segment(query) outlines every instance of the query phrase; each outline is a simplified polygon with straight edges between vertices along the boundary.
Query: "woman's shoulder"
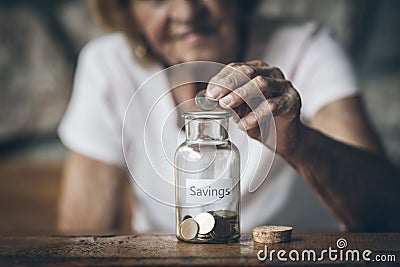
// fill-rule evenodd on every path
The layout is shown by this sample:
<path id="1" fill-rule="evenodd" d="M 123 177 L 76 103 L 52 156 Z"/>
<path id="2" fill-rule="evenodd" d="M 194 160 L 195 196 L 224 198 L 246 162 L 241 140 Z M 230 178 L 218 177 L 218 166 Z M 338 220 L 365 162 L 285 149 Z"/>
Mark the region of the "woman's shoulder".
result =
<path id="1" fill-rule="evenodd" d="M 275 38 L 280 37 L 292 38 L 302 36 L 306 36 L 322 28 L 322 24 L 320 22 L 307 20 L 293 19 L 279 19 L 264 17 L 256 17 L 251 24 L 251 39 L 262 41 L 270 41 Z"/>
<path id="2" fill-rule="evenodd" d="M 129 46 L 127 41 L 124 35 L 120 33 L 108 33 L 110 34 L 103 35 L 91 40 L 85 44 L 85 45 L 82 50 L 82 51 L 86 52 L 87 51 L 94 53 L 95 52 L 103 52 L 116 49 L 129 49 Z"/>
<path id="3" fill-rule="evenodd" d="M 263 55 L 269 50 L 283 50 L 292 49 L 299 45 L 304 41 L 320 29 L 321 29 L 321 24 L 317 22 L 312 21 L 286 20 L 266 18 L 267 17 L 257 17 L 252 23 L 249 39 L 249 44 L 252 50 L 253 49 L 252 53 L 258 56 Z"/>
<path id="4" fill-rule="evenodd" d="M 279 36 L 283 36 L 287 38 L 290 38 L 295 39 L 299 37 L 307 38 L 307 37 L 312 35 L 322 29 L 322 24 L 318 22 L 314 21 L 287 21 L 289 22 L 281 23 L 276 29 L 275 35 Z"/>
<path id="5" fill-rule="evenodd" d="M 254 25 L 250 37 L 248 59 L 253 59 L 258 58 L 267 62 L 268 64 L 280 67 L 283 72 L 287 75 L 290 73 L 304 46 L 317 37 L 319 37 L 325 28 L 320 23 L 313 21 L 293 21 L 264 18 L 259 18 L 251 25 Z"/>

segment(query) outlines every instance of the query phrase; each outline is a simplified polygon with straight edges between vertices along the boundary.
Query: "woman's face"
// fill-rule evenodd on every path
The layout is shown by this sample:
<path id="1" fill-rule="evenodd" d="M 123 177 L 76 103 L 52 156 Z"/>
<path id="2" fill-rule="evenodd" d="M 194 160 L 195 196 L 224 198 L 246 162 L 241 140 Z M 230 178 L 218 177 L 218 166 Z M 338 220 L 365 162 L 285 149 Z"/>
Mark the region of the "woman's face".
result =
<path id="1" fill-rule="evenodd" d="M 131 6 L 131 11 L 137 25 L 140 30 L 153 50 L 162 60 L 171 65 L 183 62 L 199 60 L 227 63 L 237 60 L 239 49 L 237 28 L 237 8 L 236 1 L 228 0 L 133 0 Z"/>

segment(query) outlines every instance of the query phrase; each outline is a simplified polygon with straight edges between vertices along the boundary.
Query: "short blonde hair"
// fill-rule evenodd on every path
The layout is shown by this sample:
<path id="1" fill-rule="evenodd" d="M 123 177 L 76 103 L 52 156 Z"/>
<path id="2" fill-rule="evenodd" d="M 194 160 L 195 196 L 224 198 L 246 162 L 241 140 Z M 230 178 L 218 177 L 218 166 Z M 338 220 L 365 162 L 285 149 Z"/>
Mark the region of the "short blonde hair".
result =
<path id="1" fill-rule="evenodd" d="M 122 32 L 127 38 L 133 50 L 136 57 L 143 62 L 153 61 L 154 57 L 151 52 L 150 48 L 145 39 L 140 33 L 135 25 L 135 21 L 131 14 L 130 5 L 131 0 L 88 0 L 89 7 L 94 18 L 102 27 L 108 30 Z M 259 0 L 236 0 L 239 6 L 240 14 L 239 20 L 240 20 L 239 24 L 242 29 L 239 29 L 239 34 L 243 37 L 244 32 L 247 30 L 249 19 L 259 2 Z"/>
<path id="2" fill-rule="evenodd" d="M 116 31 L 120 31 L 126 33 L 130 33 L 134 28 L 130 26 L 132 23 L 132 19 L 130 14 L 129 7 L 130 0 L 88 0 L 88 4 L 92 15 L 96 21 L 103 27 L 108 30 Z"/>
<path id="3" fill-rule="evenodd" d="M 153 61 L 154 59 L 145 40 L 136 27 L 130 11 L 130 4 L 131 0 L 87 0 L 91 14 L 96 22 L 103 28 L 109 31 L 120 32 L 124 34 L 136 57 L 141 64 L 147 64 Z"/>

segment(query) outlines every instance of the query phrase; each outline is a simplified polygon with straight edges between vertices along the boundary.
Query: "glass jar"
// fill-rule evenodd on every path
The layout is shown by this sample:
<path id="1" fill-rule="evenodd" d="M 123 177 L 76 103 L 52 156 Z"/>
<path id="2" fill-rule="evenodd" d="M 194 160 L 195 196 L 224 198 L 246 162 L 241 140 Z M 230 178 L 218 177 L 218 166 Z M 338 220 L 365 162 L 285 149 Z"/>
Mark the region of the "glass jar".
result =
<path id="1" fill-rule="evenodd" d="M 240 204 L 240 156 L 237 147 L 229 141 L 228 134 L 229 119 L 232 115 L 228 112 L 190 112 L 183 115 L 185 122 L 186 141 L 179 146 L 175 154 L 175 181 L 176 203 L 176 235 L 179 240 L 194 243 L 226 243 L 238 241 L 240 235 L 240 222 L 239 218 Z"/>

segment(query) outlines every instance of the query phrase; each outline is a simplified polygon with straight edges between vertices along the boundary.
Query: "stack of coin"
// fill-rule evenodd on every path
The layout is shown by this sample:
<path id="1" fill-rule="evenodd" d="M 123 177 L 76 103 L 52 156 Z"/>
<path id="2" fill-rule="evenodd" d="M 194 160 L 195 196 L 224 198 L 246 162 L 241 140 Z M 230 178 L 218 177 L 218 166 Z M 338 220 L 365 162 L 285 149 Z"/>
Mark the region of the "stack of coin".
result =
<path id="1" fill-rule="evenodd" d="M 195 220 L 199 220 L 202 225 L 207 224 L 207 226 L 203 226 L 202 228 L 207 228 L 207 230 L 202 232 L 199 231 L 197 238 L 204 241 L 212 240 L 212 238 L 211 233 L 210 235 L 211 230 L 209 231 L 211 224 L 213 229 L 215 225 L 215 220 L 213 215 L 212 212 L 208 212 L 206 213 L 202 213 L 196 216 L 195 219 Z"/>
<path id="2" fill-rule="evenodd" d="M 233 211 L 229 210 L 217 210 L 219 211 L 215 211 L 213 215 L 219 217 L 221 217 L 231 222 L 232 223 L 236 223 L 237 221 L 237 213 Z"/>
<path id="3" fill-rule="evenodd" d="M 179 230 L 181 238 L 186 241 L 192 242 L 201 241 L 199 242 L 222 243 L 226 243 L 235 239 L 239 237 L 238 224 L 238 216 L 236 212 L 228 210 L 218 210 L 216 211 L 210 211 L 203 213 L 201 213 L 192 218 L 191 216 L 186 215 L 180 225 L 180 229 Z"/>
<path id="4" fill-rule="evenodd" d="M 206 91 L 205 89 L 198 92 L 195 97 L 195 102 L 197 106 L 201 109 L 205 111 L 209 111 L 215 109 L 217 106 L 218 108 L 219 103 L 218 101 L 212 100 L 206 97 Z"/>
<path id="5" fill-rule="evenodd" d="M 197 239 L 204 241 L 212 240 L 212 237 L 210 233 L 208 234 L 199 234 L 197 235 Z"/>
<path id="6" fill-rule="evenodd" d="M 232 226 L 229 221 L 221 217 L 215 217 L 215 226 L 212 231 L 211 234 L 212 238 L 215 240 L 219 241 L 223 241 L 230 238 L 230 237 L 232 233 Z"/>
<path id="7" fill-rule="evenodd" d="M 228 239 L 232 236 L 238 233 L 237 227 L 238 223 L 238 217 L 236 212 L 229 210 L 218 210 L 214 212 L 214 216 L 216 220 L 217 223 L 212 235 L 214 236 L 214 238 L 219 240 L 224 239 Z"/>

